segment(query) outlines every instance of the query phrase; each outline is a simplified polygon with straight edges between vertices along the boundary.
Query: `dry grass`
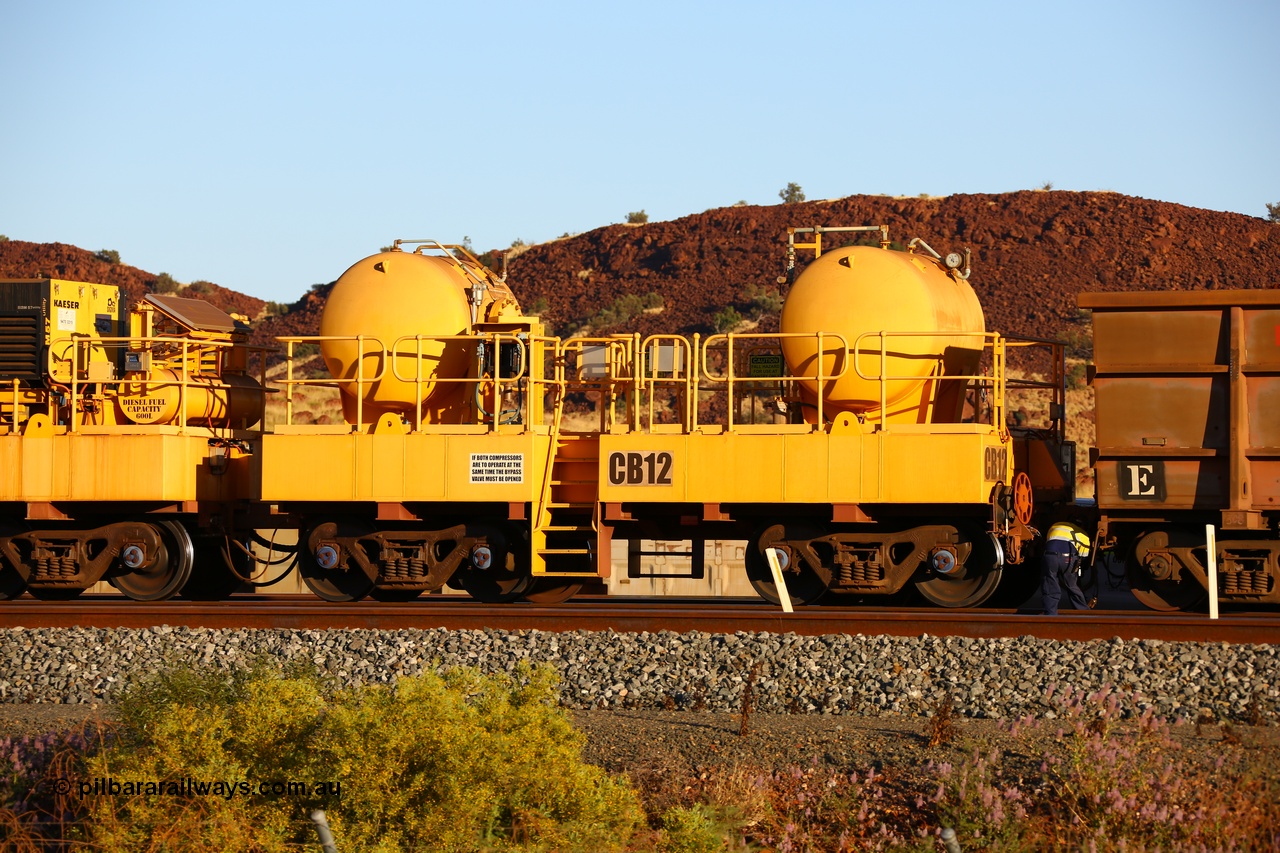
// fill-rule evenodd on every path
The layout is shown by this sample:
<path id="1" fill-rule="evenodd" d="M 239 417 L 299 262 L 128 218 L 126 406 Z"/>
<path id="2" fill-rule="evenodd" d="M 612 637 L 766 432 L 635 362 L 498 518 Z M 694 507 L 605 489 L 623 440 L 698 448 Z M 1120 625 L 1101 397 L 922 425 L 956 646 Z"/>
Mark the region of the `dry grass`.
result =
<path id="1" fill-rule="evenodd" d="M 295 385 L 293 391 L 293 410 L 292 423 L 297 425 L 314 424 L 335 424 L 344 422 L 338 388 L 318 385 Z M 279 392 L 268 395 L 264 419 L 264 425 L 267 430 L 286 423 L 286 390 L 280 384 L 286 377 L 285 365 L 281 364 L 268 370 L 268 382 Z M 295 379 L 304 378 L 311 379 L 328 378 L 328 373 L 319 354 L 295 360 L 293 374 Z"/>

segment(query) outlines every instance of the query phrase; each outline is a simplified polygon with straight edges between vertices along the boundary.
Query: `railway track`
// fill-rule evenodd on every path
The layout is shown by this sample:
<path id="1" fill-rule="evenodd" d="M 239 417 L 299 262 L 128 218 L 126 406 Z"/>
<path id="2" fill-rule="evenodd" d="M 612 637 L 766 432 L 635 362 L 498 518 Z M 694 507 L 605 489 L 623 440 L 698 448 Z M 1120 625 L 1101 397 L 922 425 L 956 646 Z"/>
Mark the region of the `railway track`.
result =
<path id="1" fill-rule="evenodd" d="M 431 597 L 408 603 L 327 603 L 308 596 L 248 596 L 213 602 L 170 601 L 149 604 L 106 595 L 83 597 L 74 601 L 40 601 L 26 597 L 0 605 L 0 627 L 115 627 L 142 628 L 163 625 L 212 628 L 266 628 L 311 629 L 348 628 L 385 629 L 418 628 L 644 632 L 673 631 L 797 633 L 807 635 L 839 633 L 904 636 L 930 635 L 981 638 L 1029 636 L 1058 640 L 1129 639 L 1237 643 L 1280 643 L 1280 613 L 1228 612 L 1215 621 L 1203 615 L 1124 610 L 1075 612 L 1049 617 L 1008 610 L 893 609 L 865 607 L 806 607 L 788 615 L 770 604 L 749 600 L 697 600 L 584 598 L 553 606 L 522 603 L 493 606 L 463 599 Z"/>

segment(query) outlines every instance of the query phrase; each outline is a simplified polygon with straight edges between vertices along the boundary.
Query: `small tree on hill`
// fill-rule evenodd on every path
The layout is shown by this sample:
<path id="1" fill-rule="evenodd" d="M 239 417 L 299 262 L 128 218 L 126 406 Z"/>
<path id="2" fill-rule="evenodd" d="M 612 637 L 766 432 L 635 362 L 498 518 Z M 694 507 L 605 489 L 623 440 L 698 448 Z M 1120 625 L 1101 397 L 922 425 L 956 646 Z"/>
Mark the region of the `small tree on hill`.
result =
<path id="1" fill-rule="evenodd" d="M 0 243 L 8 242 L 10 238 L 3 234 L 0 234 Z"/>
<path id="2" fill-rule="evenodd" d="M 157 275 L 155 282 L 155 291 L 161 294 L 174 293 L 181 289 L 182 285 L 178 282 L 168 273 L 162 272 Z"/>
<path id="3" fill-rule="evenodd" d="M 119 264 L 121 260 L 119 251 L 114 250 L 104 249 L 95 253 L 95 257 L 100 260 L 112 264 Z"/>
<path id="4" fill-rule="evenodd" d="M 626 217 L 626 222 L 629 224 L 643 224 L 648 222 L 649 218 L 648 214 L 642 209 L 638 211 L 629 212 Z"/>
<path id="5" fill-rule="evenodd" d="M 1268 212 L 1268 220 L 1274 223 L 1280 223 L 1280 202 L 1273 204 L 1267 203 L 1266 205 Z"/>
<path id="6" fill-rule="evenodd" d="M 789 182 L 783 189 L 779 191 L 779 196 L 784 204 L 788 204 L 797 203 L 805 201 L 805 195 L 800 185 L 794 182 Z"/>

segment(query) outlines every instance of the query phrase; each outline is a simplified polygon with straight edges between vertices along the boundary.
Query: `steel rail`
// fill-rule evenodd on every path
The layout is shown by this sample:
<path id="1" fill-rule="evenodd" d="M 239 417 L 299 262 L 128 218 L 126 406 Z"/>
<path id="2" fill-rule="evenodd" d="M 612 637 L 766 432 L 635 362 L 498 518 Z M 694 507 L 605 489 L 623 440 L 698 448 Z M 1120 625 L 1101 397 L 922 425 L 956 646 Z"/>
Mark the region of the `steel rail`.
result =
<path id="1" fill-rule="evenodd" d="M 1030 636 L 1050 640 L 1136 639 L 1234 643 L 1280 643 L 1280 613 L 1228 612 L 1215 621 L 1203 615 L 1128 611 L 1065 612 L 1054 618 L 1006 610 L 966 610 L 806 607 L 785 615 L 779 608 L 750 600 L 579 599 L 559 605 L 507 604 L 494 606 L 454 597 L 427 597 L 410 603 L 327 603 L 308 596 L 244 596 L 216 602 L 135 602 L 112 596 L 86 596 L 75 601 L 40 601 L 28 598 L 0 603 L 0 628 L 95 627 L 145 628 L 163 625 L 209 628 L 328 629 L 392 629 L 413 628 L 644 632 L 672 631 L 797 633 L 802 635 L 845 634 L 987 638 Z"/>

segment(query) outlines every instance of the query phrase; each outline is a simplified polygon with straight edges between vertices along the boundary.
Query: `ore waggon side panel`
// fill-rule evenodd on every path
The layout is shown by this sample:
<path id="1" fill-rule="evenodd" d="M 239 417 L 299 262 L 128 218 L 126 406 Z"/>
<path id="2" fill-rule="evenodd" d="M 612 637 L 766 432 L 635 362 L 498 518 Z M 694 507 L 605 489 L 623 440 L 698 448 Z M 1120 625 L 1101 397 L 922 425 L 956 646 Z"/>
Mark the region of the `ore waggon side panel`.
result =
<path id="1" fill-rule="evenodd" d="M 1219 594 L 1225 601 L 1280 602 L 1280 546 L 1275 535 L 1280 518 L 1280 292 L 1273 290 L 1233 291 L 1080 294 L 1079 306 L 1093 311 L 1097 435 L 1095 461 L 1102 526 L 1112 545 L 1127 556 L 1130 585 L 1145 604 L 1162 609 L 1186 609 L 1198 606 L 1207 593 L 1205 524 L 1213 524 L 1218 532 Z"/>

